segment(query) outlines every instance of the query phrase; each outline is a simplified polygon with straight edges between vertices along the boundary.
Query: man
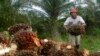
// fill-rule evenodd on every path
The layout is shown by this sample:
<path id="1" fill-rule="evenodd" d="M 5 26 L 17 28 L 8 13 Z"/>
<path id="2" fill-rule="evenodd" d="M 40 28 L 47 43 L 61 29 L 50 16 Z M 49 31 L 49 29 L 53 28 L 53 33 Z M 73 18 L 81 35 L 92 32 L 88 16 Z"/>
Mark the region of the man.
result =
<path id="1" fill-rule="evenodd" d="M 67 18 L 65 22 L 64 23 L 64 27 L 67 31 L 72 25 L 79 25 L 80 24 L 84 26 L 86 25 L 85 22 L 81 16 L 77 15 L 77 9 L 75 8 L 71 8 L 70 10 L 70 14 L 71 16 Z M 79 48 L 80 42 L 80 35 L 77 35 L 77 36 L 69 34 L 69 38 L 68 41 L 69 39 L 69 44 L 72 44 L 70 45 L 77 47 L 75 48 Z"/>

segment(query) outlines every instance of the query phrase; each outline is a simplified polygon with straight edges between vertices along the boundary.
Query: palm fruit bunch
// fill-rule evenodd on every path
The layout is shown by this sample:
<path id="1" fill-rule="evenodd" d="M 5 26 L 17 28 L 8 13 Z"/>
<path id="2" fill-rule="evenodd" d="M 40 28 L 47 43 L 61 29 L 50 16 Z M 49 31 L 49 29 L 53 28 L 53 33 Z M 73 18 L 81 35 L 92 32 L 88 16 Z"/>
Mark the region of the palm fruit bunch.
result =
<path id="1" fill-rule="evenodd" d="M 41 46 L 39 50 L 39 55 L 42 56 L 53 56 L 54 54 L 57 50 L 55 45 L 56 45 L 54 41 L 46 39 L 42 40 L 41 41 Z"/>
<path id="2" fill-rule="evenodd" d="M 8 39 L 6 39 L 3 33 L 0 33 L 0 43 L 4 44 L 8 44 Z"/>
<path id="3" fill-rule="evenodd" d="M 66 52 L 61 51 L 63 50 L 59 50 L 55 52 L 53 56 L 66 56 Z"/>
<path id="4" fill-rule="evenodd" d="M 2 56 L 16 56 L 16 53 L 12 53 L 8 52 L 10 53 L 6 53 Z"/>
<path id="5" fill-rule="evenodd" d="M 86 49 L 80 49 L 79 51 L 79 55 L 82 56 L 90 56 L 90 51 Z"/>
<path id="6" fill-rule="evenodd" d="M 36 48 L 40 46 L 40 42 L 38 38 L 37 37 L 36 33 L 35 33 L 31 31 L 20 31 L 15 34 L 14 35 L 15 38 L 14 39 L 17 45 L 18 50 L 26 50 L 33 49 L 31 48 L 36 49 L 38 49 Z M 33 47 L 34 47 L 35 48 L 33 48 Z"/>
<path id="7" fill-rule="evenodd" d="M 57 54 L 63 54 L 63 56 L 89 56 L 89 51 L 86 49 L 76 49 L 72 46 L 68 44 L 61 44 L 61 48 Z"/>
<path id="8" fill-rule="evenodd" d="M 32 30 L 31 26 L 28 25 L 23 23 L 18 23 L 20 24 L 16 24 L 14 25 L 9 27 L 8 30 L 10 34 L 14 34 L 20 30 L 28 30 L 26 29 Z"/>
<path id="9" fill-rule="evenodd" d="M 62 43 L 60 46 L 60 52 L 62 52 L 64 56 L 75 56 L 76 55 L 77 56 L 73 46 L 70 45 L 65 43 Z M 59 54 L 59 53 L 58 52 L 58 54 Z"/>
<path id="10" fill-rule="evenodd" d="M 38 53 L 32 50 L 22 50 L 17 52 L 16 51 L 16 56 L 39 56 L 36 54 Z"/>
<path id="11" fill-rule="evenodd" d="M 76 36 L 84 33 L 85 31 L 85 27 L 82 25 L 72 25 L 68 30 L 68 31 L 71 35 L 75 35 Z"/>
<path id="12" fill-rule="evenodd" d="M 94 52 L 96 53 L 92 53 L 88 56 L 100 56 L 100 52 Z"/>

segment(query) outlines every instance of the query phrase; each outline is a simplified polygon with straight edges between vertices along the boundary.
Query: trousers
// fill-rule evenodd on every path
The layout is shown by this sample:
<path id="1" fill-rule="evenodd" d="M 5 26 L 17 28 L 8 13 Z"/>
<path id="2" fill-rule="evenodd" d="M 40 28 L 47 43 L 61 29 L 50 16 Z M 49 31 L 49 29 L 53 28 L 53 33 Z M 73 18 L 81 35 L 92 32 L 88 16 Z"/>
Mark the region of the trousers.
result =
<path id="1" fill-rule="evenodd" d="M 68 40 L 69 44 L 71 44 L 73 46 L 80 45 L 80 39 L 81 35 L 76 36 L 69 34 L 69 36 Z"/>

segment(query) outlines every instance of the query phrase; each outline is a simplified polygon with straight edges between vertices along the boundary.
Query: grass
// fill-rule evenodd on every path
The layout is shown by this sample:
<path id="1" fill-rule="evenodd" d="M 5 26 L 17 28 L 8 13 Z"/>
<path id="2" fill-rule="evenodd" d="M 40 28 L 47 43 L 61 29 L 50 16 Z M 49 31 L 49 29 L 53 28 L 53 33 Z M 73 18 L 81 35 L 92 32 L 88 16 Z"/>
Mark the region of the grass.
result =
<path id="1" fill-rule="evenodd" d="M 100 51 L 100 36 L 93 36 L 85 35 L 81 37 L 81 48 L 85 48 L 89 50 L 91 51 L 89 52 L 95 52 Z M 61 39 L 65 42 L 67 42 L 68 38 L 68 34 L 67 36 L 62 36 Z"/>
<path id="2" fill-rule="evenodd" d="M 91 36 L 84 36 L 83 38 L 82 36 L 81 43 L 81 47 L 84 48 L 88 49 L 92 52 L 95 52 L 100 51 L 100 38 L 99 37 Z"/>

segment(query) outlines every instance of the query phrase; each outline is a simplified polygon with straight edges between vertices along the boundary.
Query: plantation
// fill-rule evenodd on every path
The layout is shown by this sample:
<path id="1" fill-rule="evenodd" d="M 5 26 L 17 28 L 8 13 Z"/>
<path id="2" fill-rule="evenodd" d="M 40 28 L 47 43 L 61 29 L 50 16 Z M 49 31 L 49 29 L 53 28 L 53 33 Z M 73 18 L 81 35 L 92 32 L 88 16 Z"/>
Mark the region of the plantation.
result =
<path id="1" fill-rule="evenodd" d="M 100 18 L 100 0 L 0 0 L 0 56 L 100 56 Z M 73 8 L 71 7 L 75 7 L 77 11 L 77 15 L 81 16 L 85 22 L 86 24 L 85 28 L 83 25 L 75 25 L 69 28 L 68 31 L 64 28 L 64 23 L 69 16 L 71 16 L 70 8 Z M 68 43 L 69 37 L 69 33 L 76 36 L 82 34 L 80 42 L 80 47 L 81 48 L 77 49 L 75 47 Z"/>

